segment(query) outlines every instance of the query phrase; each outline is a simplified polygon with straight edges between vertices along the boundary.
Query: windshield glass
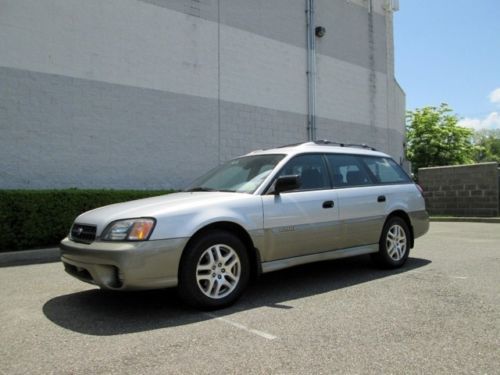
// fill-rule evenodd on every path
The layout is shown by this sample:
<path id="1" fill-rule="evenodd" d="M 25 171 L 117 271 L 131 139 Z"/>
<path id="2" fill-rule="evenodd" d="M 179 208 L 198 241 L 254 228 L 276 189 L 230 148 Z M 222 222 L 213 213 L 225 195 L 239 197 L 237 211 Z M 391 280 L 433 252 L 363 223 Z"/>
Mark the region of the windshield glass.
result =
<path id="1" fill-rule="evenodd" d="M 223 191 L 247 193 L 253 193 L 261 184 L 278 163 L 286 155 L 276 154 L 270 154 L 266 155 L 262 155 L 246 156 L 229 161 L 214 169 L 195 181 L 192 185 L 187 188 L 186 191 Z"/>

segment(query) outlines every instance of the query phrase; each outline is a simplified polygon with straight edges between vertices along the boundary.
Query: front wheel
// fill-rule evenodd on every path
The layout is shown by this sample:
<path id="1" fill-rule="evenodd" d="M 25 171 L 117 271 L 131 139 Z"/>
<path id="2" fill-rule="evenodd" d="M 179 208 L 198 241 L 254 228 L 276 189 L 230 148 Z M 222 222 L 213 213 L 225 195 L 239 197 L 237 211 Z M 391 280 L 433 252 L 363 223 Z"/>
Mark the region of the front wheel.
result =
<path id="1" fill-rule="evenodd" d="M 205 234 L 196 239 L 186 249 L 181 262 L 181 268 L 179 274 L 179 294 L 186 303 L 195 307 L 206 308 L 221 308 L 234 302 L 241 294 L 247 285 L 249 278 L 249 261 L 246 248 L 239 238 L 228 232 L 218 231 L 212 231 Z"/>
<path id="2" fill-rule="evenodd" d="M 402 266 L 406 261 L 409 255 L 410 247 L 410 232 L 407 223 L 401 218 L 396 216 L 389 219 L 384 226 L 379 243 L 379 251 L 372 255 L 372 259 L 380 266 L 384 268 L 397 268 Z"/>

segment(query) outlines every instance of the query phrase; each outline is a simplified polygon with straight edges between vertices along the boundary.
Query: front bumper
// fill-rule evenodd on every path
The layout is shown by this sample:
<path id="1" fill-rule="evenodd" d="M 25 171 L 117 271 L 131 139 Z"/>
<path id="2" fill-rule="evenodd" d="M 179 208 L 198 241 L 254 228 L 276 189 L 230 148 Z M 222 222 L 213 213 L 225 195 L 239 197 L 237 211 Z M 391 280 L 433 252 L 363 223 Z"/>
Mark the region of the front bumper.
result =
<path id="1" fill-rule="evenodd" d="M 136 242 L 108 242 L 96 241 L 90 244 L 78 243 L 66 238 L 60 242 L 61 258 L 67 273 L 83 281 L 97 285 L 104 289 L 121 290 L 154 289 L 177 286 L 178 280 L 177 276 L 180 259 L 188 238 L 180 238 L 163 240 Z"/>

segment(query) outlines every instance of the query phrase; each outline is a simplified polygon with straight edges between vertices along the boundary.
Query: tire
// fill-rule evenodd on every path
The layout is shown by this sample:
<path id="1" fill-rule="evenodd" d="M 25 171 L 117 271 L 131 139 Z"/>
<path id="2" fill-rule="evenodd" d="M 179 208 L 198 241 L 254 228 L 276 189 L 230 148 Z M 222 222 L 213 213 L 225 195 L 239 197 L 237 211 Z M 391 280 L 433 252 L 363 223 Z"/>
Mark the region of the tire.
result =
<path id="1" fill-rule="evenodd" d="M 238 237 L 228 232 L 222 231 L 209 231 L 198 237 L 186 248 L 182 258 L 179 273 L 179 281 L 178 292 L 183 301 L 196 308 L 213 309 L 225 307 L 235 302 L 241 295 L 248 284 L 250 272 L 249 258 L 246 247 Z"/>
<path id="2" fill-rule="evenodd" d="M 411 236 L 407 223 L 401 217 L 395 216 L 387 220 L 382 231 L 379 243 L 379 252 L 372 254 L 372 258 L 379 267 L 392 269 L 397 268 L 402 266 L 406 261 L 409 255 L 410 250 Z"/>

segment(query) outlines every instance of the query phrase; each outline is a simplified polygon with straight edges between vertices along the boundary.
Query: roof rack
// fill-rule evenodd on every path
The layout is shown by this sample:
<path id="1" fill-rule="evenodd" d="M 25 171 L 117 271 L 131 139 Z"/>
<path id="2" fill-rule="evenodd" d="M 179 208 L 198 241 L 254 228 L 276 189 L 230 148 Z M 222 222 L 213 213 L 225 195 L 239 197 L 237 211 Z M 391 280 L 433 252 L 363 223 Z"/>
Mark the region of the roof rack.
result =
<path id="1" fill-rule="evenodd" d="M 356 147 L 365 149 L 369 149 L 373 151 L 377 151 L 377 149 L 366 144 L 362 144 L 344 143 L 334 142 L 327 140 L 317 140 L 312 143 L 314 143 L 318 145 L 328 145 L 344 147 Z"/>
<path id="2" fill-rule="evenodd" d="M 273 147 L 271 148 L 279 148 L 298 147 L 304 145 L 309 145 L 313 144 L 320 145 L 327 145 L 343 147 L 354 147 L 366 149 L 369 149 L 373 151 L 378 151 L 377 149 L 366 144 L 343 143 L 339 142 L 335 142 L 327 140 L 318 140 L 314 141 L 302 142 Z"/>
<path id="3" fill-rule="evenodd" d="M 298 142 L 300 143 L 295 143 L 291 144 L 283 145 L 275 147 L 272 148 L 283 148 L 294 147 L 302 145 L 307 143 L 309 142 Z"/>

